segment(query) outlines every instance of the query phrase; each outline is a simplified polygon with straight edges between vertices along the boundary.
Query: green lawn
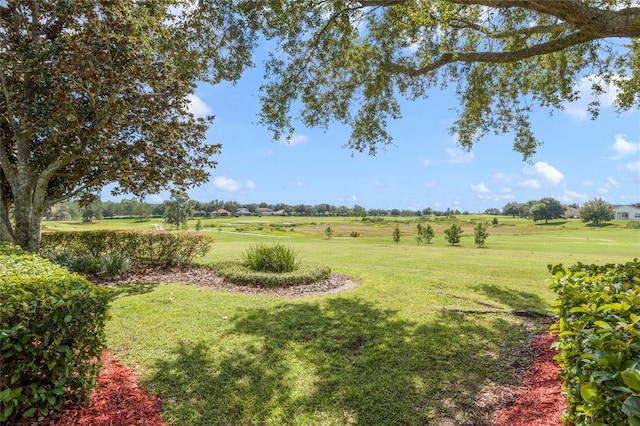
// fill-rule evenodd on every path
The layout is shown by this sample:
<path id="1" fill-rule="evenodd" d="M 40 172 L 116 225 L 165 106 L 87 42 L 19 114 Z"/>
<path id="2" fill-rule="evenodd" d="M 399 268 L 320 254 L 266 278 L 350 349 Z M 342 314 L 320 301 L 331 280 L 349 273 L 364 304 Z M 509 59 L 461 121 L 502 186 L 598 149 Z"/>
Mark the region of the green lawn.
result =
<path id="1" fill-rule="evenodd" d="M 507 313 L 513 310 L 551 314 L 554 295 L 548 288 L 547 264 L 627 262 L 640 255 L 640 229 L 625 228 L 625 221 L 598 228 L 588 227 L 578 221 L 559 221 L 544 225 L 500 216 L 498 226 L 488 226 L 490 235 L 483 250 L 473 245 L 473 226 L 478 220 L 491 221 L 487 216 L 460 216 L 460 223 L 464 230 L 461 246 L 448 246 L 441 231 L 451 222 L 431 220 L 437 235 L 431 244 L 416 245 L 416 219 L 399 218 L 377 223 L 351 218 L 223 218 L 202 220 L 203 231 L 216 239 L 211 252 L 199 262 L 238 258 L 247 247 L 258 242 L 277 242 L 296 248 L 301 259 L 323 263 L 359 282 L 359 286 L 343 293 L 298 299 L 230 293 L 168 283 L 132 287 L 113 301 L 107 332 L 109 349 L 129 365 L 139 366 L 144 386 L 162 399 L 164 420 L 175 425 L 367 425 L 482 424 L 486 421 L 487 393 L 492 387 L 515 385 L 514 371 L 522 371 L 532 359 L 520 350 L 530 341 L 531 333 L 544 331 L 547 323 Z M 87 225 L 46 222 L 47 229 L 148 228 L 159 221 L 106 220 Z M 393 242 L 392 231 L 398 223 L 403 233 L 399 245 Z M 326 239 L 324 231 L 328 225 L 334 230 L 333 239 Z"/>

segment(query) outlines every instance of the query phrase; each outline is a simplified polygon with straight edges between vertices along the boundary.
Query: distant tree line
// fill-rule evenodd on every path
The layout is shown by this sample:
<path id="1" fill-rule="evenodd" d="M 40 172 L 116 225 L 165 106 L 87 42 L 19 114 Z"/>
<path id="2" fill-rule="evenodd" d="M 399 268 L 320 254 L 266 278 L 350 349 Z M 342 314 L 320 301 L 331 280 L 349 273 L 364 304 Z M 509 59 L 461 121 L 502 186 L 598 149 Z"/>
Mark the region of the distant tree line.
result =
<path id="1" fill-rule="evenodd" d="M 138 218 L 144 220 L 151 218 L 165 218 L 170 223 L 184 223 L 187 218 L 215 216 L 217 211 L 226 211 L 233 215 L 239 208 L 245 208 L 254 214 L 259 214 L 258 209 L 263 208 L 279 211 L 288 216 L 334 216 L 357 217 L 375 216 L 406 217 L 419 217 L 468 215 L 470 212 L 456 209 L 437 210 L 430 208 L 420 210 L 398 209 L 366 209 L 358 204 L 351 207 L 326 204 L 306 205 L 302 204 L 290 205 L 282 203 L 270 204 L 265 202 L 244 204 L 233 201 L 216 200 L 205 202 L 190 199 L 186 193 L 173 191 L 171 199 L 160 203 L 144 202 L 134 198 L 117 201 L 103 201 L 97 200 L 89 204 L 81 206 L 77 201 L 68 201 L 52 206 L 46 217 L 51 220 L 81 220 L 89 222 L 95 219 L 122 217 Z M 544 220 L 545 222 L 563 217 L 567 208 L 579 209 L 590 219 L 595 218 L 594 223 L 598 223 L 607 220 L 607 215 L 612 215 L 611 205 L 600 198 L 586 202 L 581 210 L 577 204 L 564 205 L 559 201 L 549 196 L 541 199 L 524 202 L 508 202 L 502 209 L 490 208 L 485 210 L 483 214 L 530 218 L 536 221 Z M 596 212 L 592 211 L 597 207 Z"/>
<path id="2" fill-rule="evenodd" d="M 216 212 L 223 210 L 234 214 L 239 208 L 245 208 L 256 215 L 259 208 L 268 208 L 274 211 L 283 211 L 283 215 L 294 216 L 343 216 L 350 217 L 383 216 L 406 217 L 469 215 L 468 211 L 461 211 L 457 209 L 436 210 L 429 208 L 420 210 L 398 209 L 366 209 L 358 204 L 351 207 L 326 204 L 308 205 L 300 204 L 294 205 L 282 204 L 256 203 L 242 204 L 235 201 L 228 201 L 216 200 L 204 202 L 189 199 L 184 197 L 184 193 L 178 194 L 172 194 L 171 199 L 160 203 L 143 202 L 134 198 L 117 201 L 103 201 L 97 200 L 87 205 L 81 207 L 77 201 L 67 201 L 56 205 L 51 208 L 46 216 L 49 220 L 81 220 L 89 222 L 95 219 L 122 217 L 127 217 L 144 219 L 173 216 L 176 202 L 188 207 L 187 213 L 188 217 L 196 217 L 213 216 Z"/>

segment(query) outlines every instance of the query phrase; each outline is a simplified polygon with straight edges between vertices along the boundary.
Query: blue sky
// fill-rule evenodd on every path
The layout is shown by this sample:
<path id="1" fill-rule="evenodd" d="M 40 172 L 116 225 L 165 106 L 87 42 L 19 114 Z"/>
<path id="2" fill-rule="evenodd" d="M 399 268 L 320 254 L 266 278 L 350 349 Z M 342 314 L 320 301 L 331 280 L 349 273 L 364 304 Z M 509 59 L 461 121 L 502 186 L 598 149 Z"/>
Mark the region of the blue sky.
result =
<path id="1" fill-rule="evenodd" d="M 395 144 L 374 157 L 343 148 L 351 130 L 335 122 L 328 130 L 298 127 L 292 144 L 272 140 L 270 132 L 257 124 L 259 107 L 258 91 L 263 75 L 260 69 L 250 69 L 236 85 L 226 83 L 215 86 L 201 85 L 192 101 L 192 111 L 197 114 L 212 114 L 216 117 L 208 132 L 208 141 L 223 144 L 216 169 L 212 170 L 210 181 L 188 192 L 191 198 L 201 201 L 222 200 L 243 203 L 329 204 L 352 207 L 357 204 L 365 208 L 421 210 L 428 207 L 438 210 L 449 208 L 472 212 L 481 212 L 488 208 L 500 208 L 510 201 L 523 202 L 552 196 L 564 203 L 583 203 L 598 196 L 613 204 L 640 203 L 640 112 L 636 110 L 618 115 L 610 105 L 611 96 L 600 97 L 604 106 L 598 119 L 593 122 L 586 111 L 587 100 L 568 105 L 564 112 L 556 111 L 551 117 L 548 110 L 535 111 L 532 120 L 537 137 L 544 142 L 530 164 L 522 161 L 521 154 L 513 152 L 511 139 L 507 136 L 488 135 L 469 152 L 460 150 L 447 130 L 456 117 L 454 109 L 457 105 L 454 93 L 433 91 L 427 100 L 403 102 L 403 118 L 391 123 L 389 128 Z M 169 199 L 166 192 L 146 198 L 150 203 Z M 103 200 L 111 199 L 105 191 Z"/>

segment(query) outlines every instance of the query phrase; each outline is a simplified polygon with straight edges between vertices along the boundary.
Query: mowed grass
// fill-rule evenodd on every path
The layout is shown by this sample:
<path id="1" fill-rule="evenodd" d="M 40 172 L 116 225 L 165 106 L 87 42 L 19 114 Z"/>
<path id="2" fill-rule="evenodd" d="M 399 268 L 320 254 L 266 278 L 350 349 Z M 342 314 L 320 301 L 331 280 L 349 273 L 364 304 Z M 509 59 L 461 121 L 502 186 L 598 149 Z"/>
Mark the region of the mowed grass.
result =
<path id="1" fill-rule="evenodd" d="M 109 349 L 127 364 L 138 367 L 143 385 L 162 399 L 164 420 L 175 425 L 359 425 L 489 424 L 491 388 L 516 385 L 518 372 L 531 362 L 530 354 L 522 351 L 534 332 L 545 332 L 549 319 L 533 319 L 513 314 L 515 310 L 551 314 L 555 296 L 548 288 L 548 264 L 628 262 L 640 254 L 640 230 L 627 228 L 624 221 L 597 228 L 574 221 L 557 221 L 546 225 L 500 216 L 498 226 L 490 226 L 485 248 L 479 249 L 473 245 L 473 225 L 479 221 L 491 221 L 491 216 L 459 217 L 464 232 L 460 246 L 449 246 L 442 231 L 451 222 L 430 220 L 437 234 L 431 244 L 416 245 L 416 219 L 399 218 L 378 223 L 351 218 L 223 218 L 202 220 L 203 231 L 216 239 L 211 252 L 199 262 L 238 258 L 251 244 L 276 242 L 296 248 L 301 260 L 321 262 L 359 282 L 356 288 L 340 293 L 296 299 L 231 293 L 166 282 L 125 288 L 114 300 L 107 332 Z M 99 227 L 151 229 L 129 220 L 105 220 L 82 229 Z M 403 230 L 400 242 L 394 244 L 392 234 L 396 224 Z M 48 222 L 48 229 L 63 229 L 68 225 Z M 330 225 L 334 236 L 327 240 L 324 231 Z"/>

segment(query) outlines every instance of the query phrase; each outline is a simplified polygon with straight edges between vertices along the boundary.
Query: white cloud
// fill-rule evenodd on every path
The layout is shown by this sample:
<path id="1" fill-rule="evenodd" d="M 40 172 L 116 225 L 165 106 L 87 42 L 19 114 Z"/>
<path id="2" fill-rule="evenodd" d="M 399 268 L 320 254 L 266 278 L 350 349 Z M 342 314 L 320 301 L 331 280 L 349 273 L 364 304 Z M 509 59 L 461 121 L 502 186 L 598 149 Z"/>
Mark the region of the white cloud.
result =
<path id="1" fill-rule="evenodd" d="M 241 189 L 242 185 L 236 181 L 232 179 L 228 178 L 224 176 L 216 176 L 213 180 L 213 186 L 221 190 L 231 192 L 235 192 Z"/>
<path id="2" fill-rule="evenodd" d="M 292 135 L 292 136 L 285 138 L 281 139 L 281 142 L 291 146 L 297 145 L 306 142 L 309 138 L 305 135 Z"/>
<path id="3" fill-rule="evenodd" d="M 640 152 L 640 143 L 636 143 L 625 140 L 625 135 L 616 134 L 614 138 L 614 143 L 612 147 L 613 149 L 618 155 L 616 158 L 620 158 L 628 155 Z"/>
<path id="4" fill-rule="evenodd" d="M 247 188 L 251 189 L 255 189 L 256 187 L 255 183 L 251 180 L 248 180 L 246 184 Z"/>
<path id="5" fill-rule="evenodd" d="M 424 185 L 426 188 L 435 188 L 437 185 L 437 183 L 435 182 L 425 182 Z"/>
<path id="6" fill-rule="evenodd" d="M 556 169 L 556 168 L 545 162 L 537 162 L 530 168 L 524 170 L 525 174 L 533 175 L 539 179 L 545 182 L 553 185 L 557 185 L 561 184 L 564 180 L 564 175 Z"/>
<path id="7" fill-rule="evenodd" d="M 352 202 L 356 202 L 358 201 L 356 196 L 355 195 L 351 195 L 348 200 L 348 201 Z"/>
<path id="8" fill-rule="evenodd" d="M 189 102 L 188 111 L 193 114 L 197 117 L 201 117 L 209 115 L 213 112 L 212 108 L 207 105 L 207 104 L 198 97 L 193 94 L 187 97 Z"/>
<path id="9" fill-rule="evenodd" d="M 499 201 L 510 200 L 516 198 L 512 195 L 514 194 L 506 193 L 502 193 L 504 194 L 484 194 L 478 195 L 478 198 L 488 200 L 495 201 Z"/>
<path id="10" fill-rule="evenodd" d="M 469 163 L 473 160 L 474 156 L 473 152 L 468 152 L 457 149 L 449 148 L 448 147 L 447 152 L 450 162 L 456 164 Z"/>
<path id="11" fill-rule="evenodd" d="M 608 184 L 616 188 L 619 188 L 620 186 L 620 185 L 613 177 L 609 176 L 608 175 L 607 180 Z"/>
<path id="12" fill-rule="evenodd" d="M 423 159 L 422 161 L 422 165 L 427 166 L 431 165 L 431 160 L 427 159 Z"/>
<path id="13" fill-rule="evenodd" d="M 529 189 L 540 189 L 542 186 L 537 179 L 528 179 L 523 181 L 522 181 L 517 184 L 518 186 Z"/>
<path id="14" fill-rule="evenodd" d="M 640 161 L 635 161 L 637 162 L 632 162 L 627 164 L 626 167 L 629 170 L 636 172 L 640 172 Z"/>
<path id="15" fill-rule="evenodd" d="M 586 180 L 582 182 L 584 184 L 582 185 L 589 186 L 593 186 L 595 185 L 594 181 L 590 180 Z"/>
<path id="16" fill-rule="evenodd" d="M 583 200 L 587 199 L 587 194 L 580 193 L 573 191 L 565 191 L 559 198 L 559 200 L 565 203 L 572 203 Z"/>
<path id="17" fill-rule="evenodd" d="M 160 203 L 164 200 L 163 199 L 159 194 L 152 194 L 145 197 L 145 202 L 156 203 Z"/>
<path id="18" fill-rule="evenodd" d="M 503 173 L 497 172 L 492 176 L 492 180 L 496 181 L 497 182 L 507 183 L 511 181 L 512 180 L 511 176 L 507 175 Z"/>
<path id="19" fill-rule="evenodd" d="M 382 182 L 378 180 L 375 180 L 374 183 L 374 185 L 378 187 L 382 186 Z"/>
<path id="20" fill-rule="evenodd" d="M 473 191 L 481 193 L 488 193 L 492 191 L 483 183 L 478 183 L 480 184 L 471 184 L 470 187 Z"/>
<path id="21" fill-rule="evenodd" d="M 600 103 L 600 107 L 608 107 L 612 105 L 616 98 L 618 89 L 614 84 L 607 84 L 597 76 L 592 75 L 581 78 L 574 88 L 578 93 L 579 100 L 569 103 L 565 103 L 565 108 L 564 112 L 579 120 L 586 120 L 590 115 L 588 109 L 589 103 L 595 98 L 592 92 L 594 83 L 602 87 L 604 93 L 598 95 L 597 98 Z"/>

